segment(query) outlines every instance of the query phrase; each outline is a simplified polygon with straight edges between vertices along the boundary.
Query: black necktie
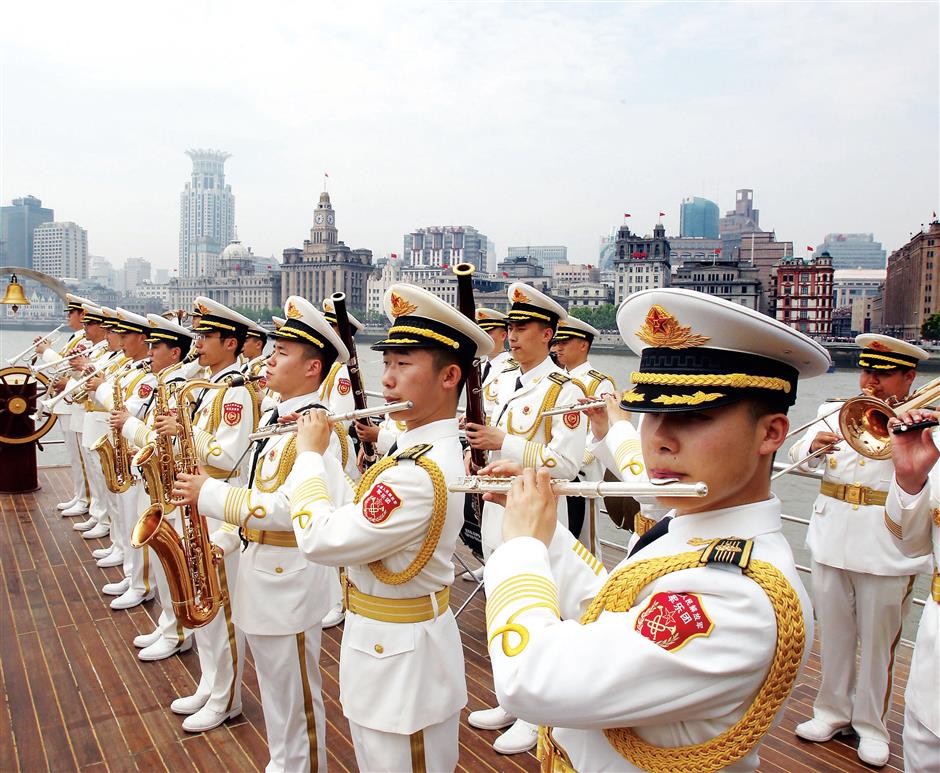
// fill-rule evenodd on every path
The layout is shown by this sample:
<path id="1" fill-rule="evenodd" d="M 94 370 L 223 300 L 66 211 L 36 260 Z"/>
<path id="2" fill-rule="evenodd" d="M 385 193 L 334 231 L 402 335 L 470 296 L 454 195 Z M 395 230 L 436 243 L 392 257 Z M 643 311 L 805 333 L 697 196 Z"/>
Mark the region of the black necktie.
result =
<path id="1" fill-rule="evenodd" d="M 632 557 L 636 553 L 668 532 L 670 522 L 673 517 L 665 517 L 657 523 L 639 538 L 631 550 L 628 557 Z"/>
<path id="2" fill-rule="evenodd" d="M 481 378 L 481 382 L 485 382 L 487 378 L 491 368 L 491 364 L 488 360 L 484 366 Z"/>
<path id="3" fill-rule="evenodd" d="M 254 481 L 257 464 L 263 453 L 269 439 L 258 442 L 253 455 L 250 475 L 248 479 L 248 486 L 251 487 Z M 275 425 L 278 421 L 279 416 L 278 409 L 273 409 L 266 423 L 262 426 L 267 427 Z"/>
<path id="4" fill-rule="evenodd" d="M 516 378 L 515 384 L 514 391 L 517 392 L 522 389 L 522 383 L 521 376 L 520 376 Z"/>
<path id="5" fill-rule="evenodd" d="M 397 450 L 398 446 L 397 440 L 392 443 L 386 454 L 387 458 L 393 456 Z"/>

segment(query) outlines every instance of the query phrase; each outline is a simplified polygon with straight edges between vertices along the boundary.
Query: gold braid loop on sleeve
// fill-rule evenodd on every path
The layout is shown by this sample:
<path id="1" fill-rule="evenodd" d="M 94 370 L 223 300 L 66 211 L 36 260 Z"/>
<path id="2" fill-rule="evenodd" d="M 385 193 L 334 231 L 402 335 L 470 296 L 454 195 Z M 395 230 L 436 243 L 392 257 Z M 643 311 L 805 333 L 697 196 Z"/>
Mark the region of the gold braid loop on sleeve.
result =
<path id="1" fill-rule="evenodd" d="M 341 450 L 341 465 L 343 470 L 345 471 L 349 460 L 349 448 L 348 431 L 342 422 L 336 422 L 333 426 L 334 431 L 338 438 Z"/>
<path id="2" fill-rule="evenodd" d="M 685 773 L 690 770 L 715 772 L 741 759 L 755 746 L 769 729 L 778 711 L 793 687 L 802 659 L 805 643 L 805 630 L 801 604 L 795 591 L 781 571 L 770 563 L 752 558 L 742 573 L 756 582 L 768 596 L 774 609 L 777 628 L 777 644 L 768 673 L 752 704 L 734 725 L 716 737 L 703 743 L 669 748 L 655 746 L 644 741 L 630 728 L 611 728 L 604 731 L 609 742 L 620 755 L 640 769 L 657 773 Z M 703 566 L 701 552 L 688 552 L 672 556 L 636 562 L 610 576 L 581 619 L 582 625 L 594 622 L 605 609 L 614 612 L 627 612 L 644 586 L 669 573 Z"/>
<path id="3" fill-rule="evenodd" d="M 439 467 L 431 460 L 421 456 L 413 462 L 429 475 L 433 489 L 433 505 L 427 533 L 417 554 L 410 564 L 399 572 L 392 572 L 379 560 L 369 563 L 368 567 L 379 581 L 389 585 L 401 585 L 416 577 L 427 564 L 433 555 L 441 536 L 447 513 L 447 489 L 444 477 Z M 375 480 L 383 472 L 399 462 L 396 457 L 386 457 L 368 470 L 361 479 L 354 500 L 357 505 L 372 487 Z"/>

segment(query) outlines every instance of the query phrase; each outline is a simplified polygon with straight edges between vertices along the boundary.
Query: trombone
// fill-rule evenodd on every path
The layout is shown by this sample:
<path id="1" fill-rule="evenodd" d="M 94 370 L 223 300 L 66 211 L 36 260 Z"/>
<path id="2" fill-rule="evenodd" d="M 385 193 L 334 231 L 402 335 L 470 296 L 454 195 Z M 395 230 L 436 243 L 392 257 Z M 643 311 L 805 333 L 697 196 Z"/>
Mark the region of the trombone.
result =
<path id="1" fill-rule="evenodd" d="M 660 483 L 646 482 L 608 482 L 572 481 L 561 479 L 552 479 L 552 492 L 558 496 L 573 496 L 589 498 L 608 497 L 655 497 L 659 496 L 680 497 L 705 497 L 708 493 L 708 485 L 703 482 L 684 484 L 669 479 Z M 508 494 L 515 477 L 479 476 L 461 476 L 453 483 L 448 484 L 448 491 L 455 493 L 492 494 Z"/>
<path id="2" fill-rule="evenodd" d="M 350 411 L 345 413 L 328 415 L 328 421 L 332 424 L 357 420 L 374 416 L 397 412 L 412 409 L 413 401 L 403 401 L 374 407 Z M 250 434 L 248 442 L 258 442 L 274 436 L 296 432 L 296 421 L 280 424 L 274 424 Z"/>
<path id="3" fill-rule="evenodd" d="M 7 364 L 12 366 L 13 365 L 20 360 L 29 355 L 36 349 L 39 344 L 48 341 L 60 331 L 63 325 L 60 325 L 50 332 L 39 338 L 28 347 L 14 357 L 7 360 Z"/>

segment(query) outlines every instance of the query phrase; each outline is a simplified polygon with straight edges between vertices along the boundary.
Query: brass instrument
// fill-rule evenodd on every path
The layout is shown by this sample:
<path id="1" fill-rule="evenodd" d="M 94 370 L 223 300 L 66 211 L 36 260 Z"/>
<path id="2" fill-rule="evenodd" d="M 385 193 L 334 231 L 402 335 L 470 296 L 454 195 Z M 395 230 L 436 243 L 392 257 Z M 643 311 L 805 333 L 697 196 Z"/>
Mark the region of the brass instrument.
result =
<path id="1" fill-rule="evenodd" d="M 110 436 L 104 435 L 93 444 L 90 450 L 99 454 L 106 485 L 112 493 L 122 493 L 128 490 L 134 482 L 130 464 L 131 460 L 131 453 L 127 442 L 120 429 L 112 428 Z M 112 410 L 119 412 L 125 409 L 121 377 L 115 377 L 112 389 L 113 405 Z M 146 359 L 136 365 L 135 368 L 149 368 L 150 360 Z"/>
<path id="2" fill-rule="evenodd" d="M 211 543 L 206 518 L 200 515 L 195 505 L 180 507 L 182 538 L 165 517 L 173 504 L 165 499 L 149 506 L 138 519 L 131 536 L 131 544 L 135 547 L 148 546 L 155 551 L 164 569 L 175 614 L 184 627 L 195 628 L 205 626 L 215 617 L 224 601 L 217 566 L 224 559 L 221 549 Z M 244 385 L 246 378 L 230 377 L 217 382 L 199 379 L 188 381 L 177 393 L 177 417 L 179 422 L 178 451 L 173 468 L 173 477 L 182 472 L 196 474 L 199 470 L 191 415 L 195 403 L 194 392 L 200 389 L 226 389 L 233 385 Z M 154 488 L 150 490 L 152 499 L 158 486 L 162 487 L 162 498 L 167 496 L 168 487 L 163 477 L 169 473 L 170 462 L 157 461 L 164 469 L 153 472 Z"/>
<path id="3" fill-rule="evenodd" d="M 32 354 L 39 344 L 50 340 L 54 335 L 55 337 L 64 325 L 60 325 L 50 332 L 39 338 L 28 347 L 14 357 L 7 360 L 7 364 L 12 366 L 20 360 Z"/>
<path id="4" fill-rule="evenodd" d="M 165 514 L 175 508 L 172 498 L 172 490 L 176 477 L 177 468 L 174 453 L 173 436 L 158 435 L 155 442 L 147 444 L 134 455 L 131 464 L 139 469 L 152 505 L 163 504 Z M 178 368 L 178 364 L 161 372 L 157 377 L 153 408 L 154 416 L 162 416 L 171 414 L 170 404 L 171 388 L 166 382 L 167 376 Z"/>
<path id="5" fill-rule="evenodd" d="M 350 421 L 355 421 L 373 416 L 383 415 L 411 409 L 413 405 L 411 400 L 394 403 L 337 414 L 328 415 L 329 422 L 333 424 Z M 250 434 L 249 441 L 254 442 L 261 441 L 274 436 L 296 432 L 296 422 L 288 422 L 281 424 L 275 424 Z"/>
<path id="6" fill-rule="evenodd" d="M 52 370 L 50 377 L 55 379 L 65 376 L 73 369 L 72 364 L 72 360 L 82 356 L 88 357 L 93 353 L 108 345 L 107 340 L 102 340 L 88 348 L 77 351 L 67 355 L 61 359 L 32 368 L 33 373 L 43 373 L 48 370 Z"/>
<path id="7" fill-rule="evenodd" d="M 552 492 L 558 496 L 574 496 L 590 498 L 607 497 L 705 497 L 708 493 L 708 485 L 703 482 L 684 484 L 671 480 L 660 482 L 610 482 L 572 481 L 561 479 L 552 479 Z M 463 476 L 447 486 L 449 492 L 509 494 L 514 477 L 480 476 Z"/>

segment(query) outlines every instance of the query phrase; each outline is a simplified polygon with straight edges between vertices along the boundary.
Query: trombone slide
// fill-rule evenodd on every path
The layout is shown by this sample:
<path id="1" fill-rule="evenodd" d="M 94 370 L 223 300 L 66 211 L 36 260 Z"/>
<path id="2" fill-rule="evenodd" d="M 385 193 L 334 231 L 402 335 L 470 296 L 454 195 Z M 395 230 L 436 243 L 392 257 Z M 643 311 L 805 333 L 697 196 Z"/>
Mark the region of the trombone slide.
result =
<path id="1" fill-rule="evenodd" d="M 328 419 L 331 424 L 353 421 L 374 416 L 382 415 L 411 409 L 413 405 L 412 401 L 404 401 L 375 407 L 351 411 L 345 413 L 328 415 Z M 296 422 L 288 422 L 286 423 L 272 425 L 249 435 L 249 442 L 256 442 L 278 435 L 291 433 L 296 431 Z"/>
<path id="2" fill-rule="evenodd" d="M 660 483 L 644 482 L 600 482 L 552 480 L 552 492 L 559 496 L 574 496 L 590 498 L 607 497 L 654 497 L 658 496 L 681 497 L 705 497 L 708 493 L 708 485 L 703 482 L 686 484 L 670 481 Z M 480 476 L 462 476 L 448 486 L 448 491 L 456 493 L 493 494 L 508 494 L 514 478 L 510 477 Z"/>

